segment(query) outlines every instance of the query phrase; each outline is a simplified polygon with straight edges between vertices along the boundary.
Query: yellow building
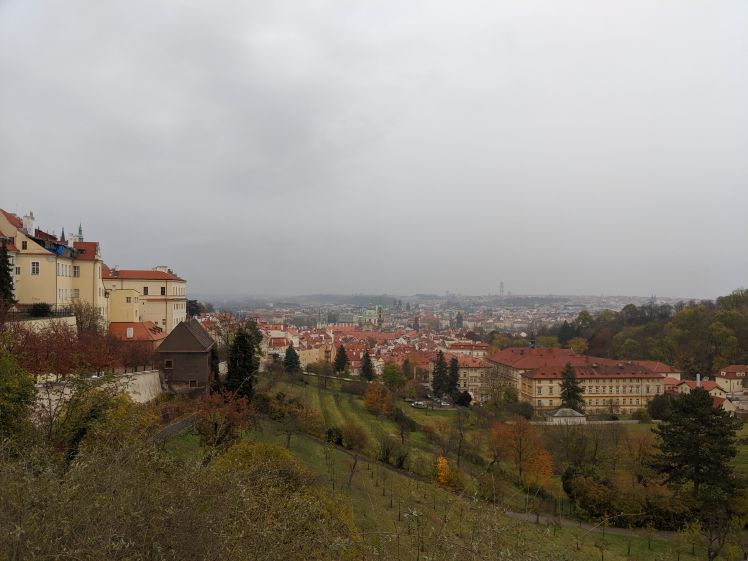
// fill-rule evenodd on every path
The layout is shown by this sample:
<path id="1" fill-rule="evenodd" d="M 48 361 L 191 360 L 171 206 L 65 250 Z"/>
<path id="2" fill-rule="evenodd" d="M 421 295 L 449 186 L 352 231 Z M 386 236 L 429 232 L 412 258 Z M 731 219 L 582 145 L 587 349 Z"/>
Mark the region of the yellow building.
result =
<path id="1" fill-rule="evenodd" d="M 645 407 L 650 400 L 664 392 L 664 376 L 659 373 L 645 372 L 640 368 L 621 368 L 598 365 L 593 367 L 574 367 L 578 383 L 581 387 L 585 410 L 589 412 L 599 412 L 610 411 L 626 413 Z M 520 400 L 530 402 L 536 410 L 547 410 L 561 407 L 561 387 L 563 367 L 543 367 L 521 374 L 520 391 Z"/>
<path id="2" fill-rule="evenodd" d="M 148 270 L 130 270 L 110 269 L 105 267 L 103 274 L 104 285 L 114 298 L 113 291 L 127 290 L 129 294 L 137 293 L 138 301 L 140 308 L 140 321 L 151 322 L 160 327 L 168 334 L 181 322 L 186 319 L 187 303 L 187 284 L 185 280 L 179 277 L 166 267 L 158 267 Z"/>
<path id="3" fill-rule="evenodd" d="M 144 302 L 141 302 L 139 292 L 133 289 L 118 289 L 110 291 L 109 302 L 109 318 L 111 323 L 130 322 L 141 322 L 144 310 Z"/>
<path id="4" fill-rule="evenodd" d="M 104 321 L 108 321 L 108 308 L 104 286 L 101 277 L 103 265 L 98 242 L 83 242 L 82 231 L 69 242 L 35 227 L 33 212 L 22 218 L 0 209 L 0 232 L 14 246 L 13 265 L 14 295 L 19 309 L 36 304 L 46 303 L 59 310 L 66 308 L 76 301 L 83 301 L 95 307 Z"/>
<path id="5" fill-rule="evenodd" d="M 563 370 L 568 363 L 574 368 L 578 382 L 582 389 L 586 411 L 609 411 L 630 412 L 643 407 L 654 397 L 665 392 L 665 377 L 680 378 L 680 373 L 668 365 L 658 361 L 617 360 L 578 354 L 569 349 L 556 349 L 513 347 L 502 350 L 488 359 L 494 364 L 494 375 L 505 380 L 516 387 L 521 400 L 531 403 L 536 410 L 547 410 L 561 407 L 561 380 Z"/>

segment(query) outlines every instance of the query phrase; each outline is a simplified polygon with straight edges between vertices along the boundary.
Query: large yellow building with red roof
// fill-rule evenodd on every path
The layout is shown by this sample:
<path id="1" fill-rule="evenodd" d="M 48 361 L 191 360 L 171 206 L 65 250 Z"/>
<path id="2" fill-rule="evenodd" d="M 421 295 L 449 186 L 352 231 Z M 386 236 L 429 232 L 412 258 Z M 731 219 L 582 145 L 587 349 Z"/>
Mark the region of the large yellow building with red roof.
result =
<path id="1" fill-rule="evenodd" d="M 32 212 L 21 218 L 0 208 L 0 234 L 10 249 L 14 286 L 14 294 L 19 310 L 38 304 L 49 304 L 54 310 L 69 307 L 76 301 L 83 301 L 93 305 L 104 321 L 108 321 L 108 306 L 101 274 L 103 265 L 98 242 L 83 242 L 82 231 L 67 240 L 36 228 Z"/>
<path id="2" fill-rule="evenodd" d="M 586 410 L 594 412 L 610 411 L 627 413 L 645 407 L 647 403 L 665 391 L 667 378 L 680 379 L 680 372 L 659 361 L 645 361 L 617 360 L 578 354 L 569 349 L 539 349 L 514 347 L 503 350 L 487 359 L 494 364 L 494 375 L 501 376 L 515 384 L 521 400 L 529 402 L 538 410 L 547 410 L 561 407 L 561 385 L 563 369 L 568 363 L 574 368 L 578 383 L 581 387 Z"/>

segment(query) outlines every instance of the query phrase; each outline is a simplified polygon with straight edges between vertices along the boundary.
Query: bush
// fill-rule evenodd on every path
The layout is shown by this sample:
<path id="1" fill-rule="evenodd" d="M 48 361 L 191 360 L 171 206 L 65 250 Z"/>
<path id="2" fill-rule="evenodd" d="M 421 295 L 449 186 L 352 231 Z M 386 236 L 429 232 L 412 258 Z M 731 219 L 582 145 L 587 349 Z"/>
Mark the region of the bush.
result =
<path id="1" fill-rule="evenodd" d="M 48 317 L 51 315 L 52 309 L 51 305 L 47 303 L 36 303 L 31 305 L 29 312 L 32 317 Z"/>
<path id="2" fill-rule="evenodd" d="M 650 415 L 646 409 L 637 409 L 631 414 L 632 419 L 637 420 L 642 423 L 651 423 L 652 419 Z"/>
<path id="3" fill-rule="evenodd" d="M 507 411 L 515 415 L 523 417 L 528 420 L 531 419 L 534 413 L 534 409 L 530 403 L 523 401 L 517 401 L 519 402 L 508 403 L 506 406 Z"/>
<path id="4" fill-rule="evenodd" d="M 342 431 L 339 427 L 335 426 L 331 426 L 326 429 L 325 434 L 325 441 L 337 445 L 343 445 L 343 435 Z"/>
<path id="5" fill-rule="evenodd" d="M 341 383 L 341 391 L 347 393 L 355 395 L 363 396 L 366 388 L 367 384 L 363 382 L 353 381 L 345 381 Z"/>

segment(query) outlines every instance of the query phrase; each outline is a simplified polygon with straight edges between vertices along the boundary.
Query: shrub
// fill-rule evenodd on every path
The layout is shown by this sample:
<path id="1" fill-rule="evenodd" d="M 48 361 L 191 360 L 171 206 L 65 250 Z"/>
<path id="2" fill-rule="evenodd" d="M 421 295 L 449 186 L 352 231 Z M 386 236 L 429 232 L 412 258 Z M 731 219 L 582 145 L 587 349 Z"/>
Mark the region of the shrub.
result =
<path id="1" fill-rule="evenodd" d="M 326 429 L 325 434 L 325 441 L 337 445 L 343 445 L 343 435 L 342 431 L 339 427 L 335 426 L 331 426 Z"/>
<path id="2" fill-rule="evenodd" d="M 634 411 L 631 416 L 633 420 L 637 420 L 642 423 L 651 423 L 652 419 L 650 415 L 646 409 L 641 409 L 641 408 Z"/>
<path id="3" fill-rule="evenodd" d="M 29 312 L 32 317 L 47 317 L 51 315 L 52 308 L 50 304 L 46 303 L 36 303 L 31 305 Z"/>

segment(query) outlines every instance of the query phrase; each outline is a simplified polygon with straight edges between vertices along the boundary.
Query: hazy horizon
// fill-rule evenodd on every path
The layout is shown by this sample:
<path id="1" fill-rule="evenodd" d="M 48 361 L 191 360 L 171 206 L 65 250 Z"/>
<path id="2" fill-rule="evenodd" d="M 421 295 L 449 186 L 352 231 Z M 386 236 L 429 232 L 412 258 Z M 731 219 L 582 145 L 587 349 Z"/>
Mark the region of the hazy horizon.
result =
<path id="1" fill-rule="evenodd" d="M 86 240 L 99 241 L 107 265 L 146 269 L 164 263 L 188 281 L 190 294 L 410 294 L 425 293 L 497 294 L 502 280 L 508 292 L 542 295 L 630 294 L 712 299 L 747 284 L 748 256 L 748 3 L 741 1 L 651 3 L 647 1 L 478 2 L 467 5 L 445 2 L 332 2 L 181 3 L 170 0 L 106 3 L 5 0 L 0 6 L 0 207 L 20 215 L 33 210 L 40 229 L 71 232 L 82 222 Z"/>

